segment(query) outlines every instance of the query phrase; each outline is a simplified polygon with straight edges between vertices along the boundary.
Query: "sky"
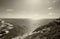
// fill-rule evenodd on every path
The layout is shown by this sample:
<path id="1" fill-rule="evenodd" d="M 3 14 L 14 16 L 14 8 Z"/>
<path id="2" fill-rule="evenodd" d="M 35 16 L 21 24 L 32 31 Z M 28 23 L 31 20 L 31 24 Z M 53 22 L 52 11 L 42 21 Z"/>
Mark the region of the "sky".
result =
<path id="1" fill-rule="evenodd" d="M 50 18 L 56 18 L 60 17 L 60 0 L 0 0 L 0 18 L 26 18 L 33 19 L 37 19 Z"/>

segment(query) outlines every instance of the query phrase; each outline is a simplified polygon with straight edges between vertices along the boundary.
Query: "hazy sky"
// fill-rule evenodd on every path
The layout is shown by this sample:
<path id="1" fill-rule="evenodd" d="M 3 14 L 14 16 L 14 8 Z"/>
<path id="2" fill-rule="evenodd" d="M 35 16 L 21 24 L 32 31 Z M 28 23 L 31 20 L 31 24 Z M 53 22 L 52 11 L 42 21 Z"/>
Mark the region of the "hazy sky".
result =
<path id="1" fill-rule="evenodd" d="M 60 0 L 0 0 L 0 18 L 29 18 L 34 19 L 47 18 L 55 18 L 60 16 Z"/>

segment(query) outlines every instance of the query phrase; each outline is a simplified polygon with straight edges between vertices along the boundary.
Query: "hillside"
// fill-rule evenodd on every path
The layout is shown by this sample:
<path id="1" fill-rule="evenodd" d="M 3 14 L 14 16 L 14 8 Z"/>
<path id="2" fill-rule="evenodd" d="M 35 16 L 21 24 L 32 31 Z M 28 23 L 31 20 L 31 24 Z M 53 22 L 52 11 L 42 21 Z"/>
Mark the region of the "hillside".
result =
<path id="1" fill-rule="evenodd" d="M 42 20 L 36 20 L 34 21 L 34 20 L 29 20 L 29 19 L 11 19 L 10 18 L 8 19 L 9 18 L 1 19 L 4 20 L 5 22 L 10 23 L 14 25 L 14 29 L 11 30 L 10 33 L 6 37 L 8 37 L 7 39 L 13 38 L 17 36 L 20 36 L 26 33 L 31 32 L 31 31 L 34 31 L 34 29 L 38 28 L 38 26 L 44 25 L 47 24 L 47 23 L 52 21 L 52 19 L 42 19 Z M 36 23 L 35 22 L 36 21 Z M 34 22 L 32 23 L 32 22 Z M 33 29 L 33 28 L 35 28 Z M 38 25 L 37 25 L 38 24 Z"/>
<path id="2" fill-rule="evenodd" d="M 27 36 L 25 39 L 60 39 L 60 18 L 58 19 L 56 19 L 51 22 L 50 22 L 47 24 L 40 27 L 39 27 L 32 32 L 33 34 Z"/>

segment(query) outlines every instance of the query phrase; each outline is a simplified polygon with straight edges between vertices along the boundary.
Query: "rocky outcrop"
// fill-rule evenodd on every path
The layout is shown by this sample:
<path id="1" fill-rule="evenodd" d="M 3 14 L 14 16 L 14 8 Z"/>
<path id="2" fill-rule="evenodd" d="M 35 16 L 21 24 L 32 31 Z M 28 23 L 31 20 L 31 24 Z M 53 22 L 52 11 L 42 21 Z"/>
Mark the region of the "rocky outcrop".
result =
<path id="1" fill-rule="evenodd" d="M 32 35 L 28 35 L 25 39 L 60 39 L 60 18 L 58 19 L 53 19 L 55 20 L 51 22 L 38 28 L 35 30 L 34 30 Z M 34 33 L 35 32 L 37 33 Z"/>

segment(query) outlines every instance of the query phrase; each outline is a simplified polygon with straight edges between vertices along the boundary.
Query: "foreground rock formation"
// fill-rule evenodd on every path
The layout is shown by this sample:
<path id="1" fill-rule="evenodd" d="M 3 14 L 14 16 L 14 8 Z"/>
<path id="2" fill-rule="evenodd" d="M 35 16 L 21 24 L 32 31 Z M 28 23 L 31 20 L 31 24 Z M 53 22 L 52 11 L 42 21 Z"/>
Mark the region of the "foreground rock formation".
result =
<path id="1" fill-rule="evenodd" d="M 43 25 L 43 26 L 38 28 L 32 32 L 33 34 L 27 36 L 25 39 L 60 39 L 60 17 L 59 19 L 55 19 L 51 22 L 45 25 Z"/>

